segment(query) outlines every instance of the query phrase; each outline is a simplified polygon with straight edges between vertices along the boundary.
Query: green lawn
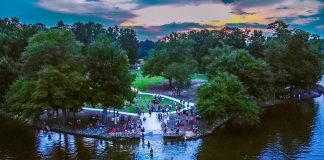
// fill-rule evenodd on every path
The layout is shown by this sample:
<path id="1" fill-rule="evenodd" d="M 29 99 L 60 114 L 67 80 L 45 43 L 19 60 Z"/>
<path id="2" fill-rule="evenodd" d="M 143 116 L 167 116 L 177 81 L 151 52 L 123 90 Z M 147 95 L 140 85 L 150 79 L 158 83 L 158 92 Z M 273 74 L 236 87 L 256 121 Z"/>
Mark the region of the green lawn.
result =
<path id="1" fill-rule="evenodd" d="M 141 91 L 147 91 L 149 85 L 158 84 L 159 84 L 163 83 L 166 79 L 164 77 L 158 76 L 151 77 L 143 76 L 141 70 L 133 70 L 129 72 L 137 77 L 136 78 L 134 82 L 133 81 L 133 86 Z M 192 80 L 208 80 L 208 76 L 205 74 L 196 74 L 192 75 Z"/>
<path id="2" fill-rule="evenodd" d="M 151 104 L 152 99 L 153 101 L 153 96 L 149 95 L 147 95 L 139 94 L 134 100 L 134 104 L 131 105 L 133 106 L 126 107 L 123 109 L 121 110 L 125 112 L 136 113 L 136 110 L 135 105 L 145 106 L 144 107 L 144 111 L 147 112 L 147 104 Z M 174 111 L 176 106 L 181 106 L 179 107 L 184 108 L 185 106 L 177 102 L 173 101 L 169 99 L 164 98 L 161 104 L 163 106 L 168 105 L 172 105 L 171 110 L 172 111 Z"/>
<path id="3" fill-rule="evenodd" d="M 208 80 L 208 76 L 205 74 L 196 74 L 192 75 L 192 80 L 206 80 L 207 81 Z"/>
<path id="4" fill-rule="evenodd" d="M 130 72 L 130 73 L 136 75 L 136 78 L 134 82 L 133 81 L 133 86 L 141 91 L 145 91 L 147 90 L 149 85 L 155 84 L 159 84 L 165 81 L 165 79 L 164 78 L 160 76 L 150 77 L 144 76 L 142 75 L 142 71 L 140 70 L 133 70 L 131 71 Z"/>
<path id="5" fill-rule="evenodd" d="M 144 106 L 144 111 L 147 112 L 147 104 L 151 104 L 152 99 L 153 101 L 153 96 L 149 95 L 140 94 L 134 99 L 134 103 L 130 105 L 132 106 L 126 106 L 120 111 L 132 113 L 137 113 L 135 106 L 137 105 Z M 175 107 L 177 106 L 181 106 L 179 107 L 184 108 L 185 106 L 179 103 L 166 98 L 164 98 L 162 102 L 162 103 L 159 104 L 163 106 L 167 105 L 171 105 L 171 111 L 175 111 Z M 96 108 L 102 108 L 102 106 L 103 105 L 99 104 L 94 107 Z M 86 107 L 90 107 L 92 106 L 86 105 L 84 106 Z"/>

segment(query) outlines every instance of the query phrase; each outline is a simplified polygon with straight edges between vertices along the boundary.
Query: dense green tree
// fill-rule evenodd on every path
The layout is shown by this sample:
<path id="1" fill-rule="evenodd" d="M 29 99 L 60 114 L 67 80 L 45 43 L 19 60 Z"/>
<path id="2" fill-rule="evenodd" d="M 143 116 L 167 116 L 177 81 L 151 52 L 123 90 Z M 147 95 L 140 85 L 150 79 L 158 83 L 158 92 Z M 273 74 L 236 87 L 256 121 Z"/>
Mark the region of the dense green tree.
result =
<path id="1" fill-rule="evenodd" d="M 48 106 L 41 104 L 43 103 L 34 103 L 30 101 L 35 87 L 34 81 L 30 81 L 26 79 L 20 79 L 16 81 L 15 81 L 13 85 L 10 88 L 6 96 L 6 108 L 7 112 L 13 113 L 21 116 L 25 118 L 31 118 L 35 120 L 39 119 L 38 118 L 43 112 L 47 107 Z"/>
<path id="2" fill-rule="evenodd" d="M 161 43 L 161 49 L 157 49 L 153 50 L 143 66 L 143 71 L 144 75 L 153 76 L 163 76 L 169 80 L 169 86 L 172 87 L 172 81 L 177 78 L 176 83 L 180 86 L 184 87 L 182 86 L 186 83 L 184 79 L 191 77 L 187 74 L 192 74 L 196 72 L 198 67 L 197 63 L 192 57 L 192 52 L 194 51 L 193 46 L 196 43 L 192 40 L 182 40 L 184 39 L 176 40 L 175 36 L 178 34 L 174 34 L 171 38 L 175 38 L 166 43 Z M 177 73 L 184 73 L 181 78 L 181 75 L 177 75 Z M 187 70 L 190 69 L 190 71 Z"/>
<path id="3" fill-rule="evenodd" d="M 142 67 L 143 73 L 144 75 L 153 76 L 162 76 L 165 68 L 169 63 L 169 59 L 168 57 L 165 49 L 161 50 L 154 50 L 150 51 L 149 57 L 145 60 L 145 64 Z"/>
<path id="4" fill-rule="evenodd" d="M 278 20 L 272 23 L 268 24 L 268 29 L 269 29 L 273 30 L 274 34 L 274 37 L 282 38 L 289 35 L 290 33 L 291 35 L 291 30 L 289 30 L 289 25 L 282 21 L 282 20 Z"/>
<path id="5" fill-rule="evenodd" d="M 70 27 L 70 26 L 66 24 L 61 20 L 57 22 L 55 27 L 53 28 L 58 29 L 69 29 Z"/>
<path id="6" fill-rule="evenodd" d="M 228 45 L 231 46 L 236 49 L 245 49 L 247 44 L 246 43 L 250 31 L 248 30 L 244 30 L 237 28 L 225 27 L 221 30 L 220 35 L 221 33 L 220 37 L 223 41 L 224 45 Z"/>
<path id="7" fill-rule="evenodd" d="M 250 30 L 242 30 L 238 28 L 225 27 L 220 30 L 216 30 L 208 31 L 210 30 L 193 31 L 181 33 L 172 33 L 169 35 L 164 37 L 159 41 L 166 42 L 162 45 L 157 45 L 156 48 L 163 47 L 168 47 L 172 49 L 167 51 L 172 53 L 172 50 L 176 51 L 175 53 L 180 54 L 177 50 L 181 49 L 186 48 L 187 52 L 182 52 L 190 55 L 198 62 L 199 66 L 199 72 L 205 72 L 206 70 L 204 63 L 202 60 L 207 54 L 208 56 L 209 49 L 220 47 L 227 45 L 231 46 L 236 49 L 244 49 L 247 47 L 247 43 L 246 43 L 249 38 Z M 179 47 L 182 45 L 186 45 L 186 47 Z M 176 56 L 180 59 L 183 56 Z"/>
<path id="8" fill-rule="evenodd" d="M 0 94 L 0 105 L 4 100 L 4 96 L 8 90 L 10 85 L 15 81 L 21 69 L 20 66 L 22 53 L 27 45 L 27 40 L 38 31 L 46 29 L 43 25 L 39 24 L 21 24 L 18 18 L 8 18 L 0 19 L 0 76 L 1 82 L 0 87 L 1 85 Z"/>
<path id="9" fill-rule="evenodd" d="M 264 54 L 263 52 L 265 48 L 265 42 L 266 40 L 264 35 L 263 37 L 263 32 L 261 31 L 254 30 L 251 36 L 248 38 L 249 42 L 247 49 L 249 50 L 250 54 L 258 58 L 264 58 Z"/>
<path id="10" fill-rule="evenodd" d="M 32 93 L 22 92 L 22 96 L 14 91 L 19 91 L 21 81 L 14 84 L 18 86 L 13 86 L 7 97 L 8 106 L 11 108 L 7 110 L 17 113 L 21 112 L 26 113 L 26 116 L 31 116 L 36 117 L 41 114 L 44 108 L 56 110 L 62 110 L 64 118 L 68 110 L 69 111 L 74 111 L 81 107 L 84 99 L 81 90 L 84 86 L 83 80 L 84 76 L 80 73 L 81 69 L 78 64 L 80 55 L 80 48 L 81 44 L 75 41 L 73 33 L 67 30 L 57 29 L 53 29 L 48 31 L 41 31 L 36 34 L 30 39 L 23 56 L 23 68 L 24 70 L 22 75 L 24 84 L 30 84 Z M 27 103 L 25 96 L 29 96 Z M 26 105 L 19 105 L 25 103 L 26 101 Z"/>
<path id="11" fill-rule="evenodd" d="M 18 75 L 18 64 L 13 61 L 9 58 L 5 57 L 0 57 L 0 106 L 1 108 L 1 104 L 5 101 L 5 95 L 9 89 L 9 86 L 14 82 Z"/>
<path id="12" fill-rule="evenodd" d="M 0 57 L 4 56 L 9 58 L 16 62 L 21 58 L 22 53 L 27 45 L 27 40 L 31 37 L 36 33 L 41 30 L 45 30 L 44 26 L 40 24 L 21 24 L 18 18 L 7 18 L 1 19 L 0 17 Z"/>
<path id="13" fill-rule="evenodd" d="M 272 84 L 272 75 L 268 65 L 267 65 L 265 61 L 256 58 L 249 54 L 248 51 L 240 49 L 233 49 L 228 46 L 224 46 L 224 48 L 218 48 L 211 50 L 211 55 L 208 59 L 210 62 L 208 66 L 208 73 L 209 77 L 213 77 L 213 76 L 218 74 L 218 72 L 228 72 L 232 74 L 237 76 L 244 86 L 249 94 L 250 95 L 263 100 L 273 95 L 270 89 Z"/>
<path id="14" fill-rule="evenodd" d="M 119 28 L 118 26 L 108 27 L 107 29 L 103 27 L 103 25 L 96 23 L 90 21 L 90 22 L 86 23 L 78 22 L 73 24 L 71 27 L 72 32 L 75 34 L 77 40 L 78 40 L 87 46 L 93 42 L 96 38 L 96 37 L 104 35 L 111 39 L 123 49 L 126 51 L 130 64 L 134 64 L 136 62 L 139 43 L 137 39 L 135 30 L 128 28 Z M 59 21 L 57 25 L 58 28 L 68 28 L 63 24 Z"/>
<path id="15" fill-rule="evenodd" d="M 78 22 L 74 23 L 71 27 L 72 32 L 73 32 L 77 40 L 83 43 L 83 44 L 87 46 L 88 45 L 99 35 L 105 33 L 105 30 L 101 24 L 92 22 L 91 21 L 86 23 Z M 58 25 L 63 25 L 58 23 Z"/>
<path id="16" fill-rule="evenodd" d="M 82 95 L 83 93 L 81 88 L 84 86 L 84 76 L 78 72 L 74 70 L 67 64 L 62 64 L 55 67 L 51 66 L 48 66 L 40 71 L 37 77 L 29 80 L 25 79 L 19 80 L 12 86 L 7 96 L 8 108 L 9 111 L 17 114 L 22 113 L 26 117 L 32 118 L 36 118 L 42 114 L 45 109 L 50 109 L 58 111 L 60 108 L 63 112 L 63 121 L 69 111 L 75 111 L 82 107 L 83 101 Z"/>
<path id="17" fill-rule="evenodd" d="M 144 40 L 146 41 L 140 41 L 139 43 L 138 54 L 138 58 L 145 58 L 149 55 L 149 51 L 152 49 L 154 49 L 155 45 L 155 43 L 154 42 L 149 40 Z"/>
<path id="18" fill-rule="evenodd" d="M 137 57 L 137 52 L 139 45 L 139 43 L 136 36 L 136 32 L 132 29 L 126 28 L 121 28 L 119 32 L 120 32 L 120 34 L 118 38 L 118 41 L 122 49 L 124 49 L 127 53 L 127 54 L 129 61 L 130 64 L 135 64 Z"/>
<path id="19" fill-rule="evenodd" d="M 301 30 L 293 30 L 284 33 L 285 35 L 271 40 L 267 43 L 266 56 L 266 60 L 270 66 L 272 71 L 275 75 L 274 83 L 278 89 L 282 89 L 286 87 L 290 87 L 292 92 L 295 89 L 306 89 L 316 84 L 320 79 L 323 73 L 323 55 L 320 54 L 320 48 L 319 37 L 317 36 Z M 276 35 L 283 35 L 282 30 Z"/>
<path id="20" fill-rule="evenodd" d="M 83 97 L 84 93 L 82 88 L 85 87 L 85 79 L 83 75 L 68 64 L 64 63 L 55 67 L 52 66 L 48 66 L 44 69 L 39 72 L 37 80 L 35 82 L 35 88 L 33 91 L 32 98 L 31 100 L 36 103 L 42 103 L 51 108 L 52 109 L 57 110 L 61 109 L 63 114 L 64 119 L 69 111 L 76 111 L 82 107 L 84 98 Z"/>
<path id="21" fill-rule="evenodd" d="M 215 120 L 218 118 L 231 118 L 232 122 L 236 124 L 253 125 L 258 123 L 259 119 L 258 112 L 259 114 L 259 109 L 254 101 L 249 97 L 239 79 L 237 76 L 230 74 L 226 72 L 218 72 L 210 81 L 203 85 L 198 89 L 198 93 L 197 108 L 202 115 L 209 120 Z"/>
<path id="22" fill-rule="evenodd" d="M 191 75 L 197 72 L 197 62 L 194 60 L 189 60 L 184 63 L 172 63 L 167 66 L 166 67 L 164 71 L 164 76 L 175 80 L 175 85 L 178 89 L 178 94 L 180 94 L 180 90 L 184 87 L 188 85 L 190 81 Z"/>
<path id="23" fill-rule="evenodd" d="M 36 74 L 40 70 L 49 65 L 55 66 L 61 64 L 65 62 L 76 68 L 80 66 L 77 63 L 80 57 L 81 53 L 80 54 L 82 44 L 76 41 L 75 40 L 73 33 L 67 30 L 54 29 L 49 31 L 43 31 L 39 32 L 32 37 L 29 41 L 29 43 L 24 53 L 23 60 L 24 70 L 24 74 L 28 76 L 32 76 Z"/>
<path id="24" fill-rule="evenodd" d="M 125 100 L 132 101 L 134 95 L 131 89 L 131 85 L 134 79 L 132 75 L 128 73 L 129 64 L 126 53 L 115 45 L 111 40 L 106 37 L 101 36 L 96 39 L 89 47 L 86 54 L 86 70 L 87 80 L 90 88 L 90 92 L 92 96 L 90 100 L 89 100 L 91 104 L 102 104 L 104 108 L 103 119 L 106 120 L 107 116 L 107 107 L 122 108 Z"/>

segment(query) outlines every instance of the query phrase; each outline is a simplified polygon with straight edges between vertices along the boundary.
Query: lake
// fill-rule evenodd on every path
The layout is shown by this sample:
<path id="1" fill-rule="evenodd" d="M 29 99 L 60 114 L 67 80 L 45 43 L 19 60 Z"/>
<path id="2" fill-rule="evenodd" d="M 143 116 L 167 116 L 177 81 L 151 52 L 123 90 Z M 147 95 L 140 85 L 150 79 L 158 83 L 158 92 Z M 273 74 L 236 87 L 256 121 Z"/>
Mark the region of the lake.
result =
<path id="1" fill-rule="evenodd" d="M 83 137 L 60 133 L 51 133 L 50 136 L 42 131 L 27 127 L 20 123 L 3 117 L 0 118 L 0 159 L 102 159 L 132 159 L 132 157 L 137 157 L 137 159 L 149 159 L 149 150 L 146 141 L 150 141 L 151 146 L 154 150 L 154 159 L 214 159 L 320 159 L 324 152 L 324 97 L 320 97 L 313 100 L 300 102 L 288 105 L 280 105 L 267 108 L 261 116 L 261 121 L 259 127 L 241 129 L 229 126 L 219 129 L 213 134 L 205 138 L 192 141 L 183 142 L 165 141 L 159 136 L 150 133 L 140 140 L 130 140 L 125 142 L 111 141 L 107 141 Z"/>

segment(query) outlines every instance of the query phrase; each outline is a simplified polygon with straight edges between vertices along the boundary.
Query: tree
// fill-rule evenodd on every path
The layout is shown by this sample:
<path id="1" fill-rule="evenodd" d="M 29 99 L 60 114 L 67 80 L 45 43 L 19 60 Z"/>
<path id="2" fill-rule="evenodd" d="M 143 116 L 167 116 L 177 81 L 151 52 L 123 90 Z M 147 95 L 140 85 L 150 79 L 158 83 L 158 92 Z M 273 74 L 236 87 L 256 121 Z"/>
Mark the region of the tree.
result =
<path id="1" fill-rule="evenodd" d="M 169 42 L 165 43 L 160 43 L 157 49 L 153 50 L 143 66 L 143 71 L 144 75 L 153 76 L 163 76 L 169 80 L 169 86 L 172 87 L 172 81 L 175 77 L 173 76 L 178 76 L 177 73 L 192 73 L 196 72 L 198 67 L 197 63 L 192 57 L 192 52 L 194 51 L 193 46 L 196 43 L 192 40 L 185 40 L 181 39 L 179 40 L 175 40 L 177 35 L 178 34 L 174 34 L 171 38 Z M 188 72 L 188 67 L 186 68 L 184 67 L 189 65 L 190 71 Z M 180 80 L 182 78 L 176 77 Z"/>
<path id="2" fill-rule="evenodd" d="M 149 57 L 145 60 L 145 64 L 142 66 L 143 72 L 144 75 L 153 76 L 162 76 L 163 72 L 165 68 L 169 63 L 169 57 L 168 57 L 165 49 L 161 50 L 152 50 Z"/>
<path id="3" fill-rule="evenodd" d="M 135 64 L 137 57 L 137 53 L 139 45 L 139 43 L 136 36 L 136 32 L 132 29 L 126 28 L 122 28 L 119 30 L 120 34 L 118 38 L 118 41 L 122 49 L 124 49 L 127 53 L 127 54 L 129 61 L 130 64 Z"/>
<path id="4" fill-rule="evenodd" d="M 139 43 L 138 54 L 138 58 L 145 58 L 149 55 L 149 51 L 152 49 L 154 49 L 155 45 L 155 43 L 154 42 L 149 40 L 144 40 L 146 41 L 140 41 Z"/>
<path id="5" fill-rule="evenodd" d="M 63 114 L 63 123 L 69 111 L 76 111 L 81 108 L 84 102 L 84 98 L 83 97 L 84 93 L 82 88 L 86 87 L 85 84 L 85 78 L 81 73 L 74 69 L 66 63 L 61 64 L 55 67 L 51 66 L 48 66 L 39 72 L 37 80 L 35 80 L 35 88 L 32 94 L 31 101 L 35 103 L 41 103 L 47 106 L 56 111 L 61 109 Z"/>
<path id="6" fill-rule="evenodd" d="M 269 67 L 265 61 L 256 58 L 249 54 L 248 51 L 240 49 L 233 49 L 228 46 L 223 47 L 225 48 L 218 48 L 211 50 L 211 59 L 208 59 L 210 63 L 207 68 L 209 77 L 213 77 L 213 76 L 218 74 L 218 72 L 229 72 L 229 73 L 237 76 L 247 90 L 248 94 L 260 100 L 264 100 L 268 98 L 273 95 L 271 90 L 272 78 L 272 74 Z"/>
<path id="7" fill-rule="evenodd" d="M 275 37 L 280 38 L 281 38 L 290 34 L 291 34 L 291 30 L 288 29 L 289 25 L 285 23 L 281 20 L 278 20 L 272 23 L 268 24 L 268 29 L 269 29 L 273 30 L 274 34 Z"/>
<path id="8" fill-rule="evenodd" d="M 62 20 L 61 20 L 57 22 L 55 27 L 53 28 L 60 29 L 69 29 L 70 26 L 65 24 Z"/>
<path id="9" fill-rule="evenodd" d="M 216 30 L 210 31 L 209 30 L 193 31 L 182 33 L 176 33 L 174 32 L 169 35 L 164 37 L 156 43 L 156 49 L 167 48 L 168 52 L 172 53 L 176 53 L 174 58 L 183 59 L 180 54 L 184 53 L 193 57 L 198 63 L 198 68 L 200 72 L 205 72 L 206 70 L 205 66 L 202 59 L 207 55 L 208 55 L 209 49 L 220 47 L 227 45 L 231 46 L 236 49 L 245 49 L 247 46 L 247 39 L 248 41 L 250 30 L 242 30 L 238 28 L 225 27 L 220 30 Z"/>
<path id="10" fill-rule="evenodd" d="M 226 72 L 220 72 L 213 77 L 210 81 L 200 87 L 198 90 L 197 108 L 200 114 L 204 117 L 209 120 L 214 120 L 217 118 L 231 118 L 232 122 L 236 124 L 253 125 L 259 123 L 259 119 L 258 112 L 259 114 L 259 109 L 255 102 L 248 96 L 243 86 L 237 76 L 230 74 Z"/>
<path id="11" fill-rule="evenodd" d="M 45 30 L 45 27 L 41 24 L 21 24 L 18 18 L 7 18 L 1 19 L 0 17 L 0 56 L 6 56 L 10 58 L 16 62 L 21 58 L 22 53 L 27 45 L 27 42 L 29 38 L 39 31 L 44 30 Z"/>
<path id="12" fill-rule="evenodd" d="M 250 54 L 258 58 L 264 58 L 264 54 L 263 52 L 265 48 L 265 37 L 263 36 L 263 32 L 261 31 L 254 30 L 252 34 L 249 38 L 249 42 L 250 42 L 248 45 L 247 49 L 248 49 Z"/>
<path id="13" fill-rule="evenodd" d="M 178 94 L 180 94 L 181 89 L 189 84 L 192 73 L 193 74 L 197 71 L 197 67 L 198 65 L 196 61 L 192 60 L 189 60 L 184 63 L 172 63 L 167 66 L 164 71 L 165 78 L 166 77 L 170 77 L 175 80 L 177 89 L 178 89 Z"/>
<path id="14" fill-rule="evenodd" d="M 0 17 L 0 80 L 0 104 L 4 102 L 4 97 L 10 86 L 16 79 L 20 73 L 21 68 L 20 67 L 22 53 L 27 45 L 27 40 L 32 36 L 38 31 L 46 29 L 39 24 L 21 24 L 18 18 L 7 18 L 1 19 Z"/>
<path id="15" fill-rule="evenodd" d="M 96 23 L 89 21 L 91 22 L 86 23 L 78 22 L 74 23 L 71 27 L 71 30 L 74 34 L 77 40 L 81 42 L 86 46 L 93 42 L 96 37 L 101 34 L 104 34 L 105 32 L 105 30 L 101 24 Z"/>
<path id="16" fill-rule="evenodd" d="M 49 65 L 54 66 L 61 64 L 65 62 L 69 64 L 73 67 L 78 68 L 82 65 L 77 63 L 81 56 L 81 48 L 82 44 L 76 41 L 74 36 L 71 31 L 58 29 L 54 29 L 49 31 L 41 31 L 36 34 L 30 39 L 23 56 L 23 61 L 24 75 L 30 76 L 34 76 L 39 71 L 45 67 Z"/>
<path id="17" fill-rule="evenodd" d="M 307 89 L 315 85 L 320 79 L 323 73 L 323 56 L 320 52 L 320 48 L 319 37 L 317 36 L 301 30 L 291 30 L 283 36 L 278 37 L 267 42 L 266 56 L 265 60 L 267 61 L 270 66 L 272 71 L 275 75 L 274 83 L 278 89 L 282 89 L 286 87 L 290 87 L 291 94 L 294 89 Z M 283 35 L 281 28 L 276 35 Z"/>
<path id="18" fill-rule="evenodd" d="M 11 87 L 9 92 L 7 96 L 8 110 L 9 111 L 17 114 L 21 113 L 25 117 L 36 119 L 38 119 L 45 109 L 50 109 L 58 111 L 61 108 L 63 115 L 63 122 L 65 122 L 66 115 L 70 111 L 76 110 L 82 107 L 83 102 L 82 99 L 82 89 L 80 89 L 84 87 L 84 76 L 80 73 L 74 70 L 67 64 L 62 64 L 55 67 L 51 66 L 48 66 L 39 72 L 38 77 L 33 79 L 23 79 L 19 80 Z"/>
<path id="19" fill-rule="evenodd" d="M 5 57 L 0 57 L 0 106 L 4 103 L 6 94 L 9 89 L 9 86 L 14 82 L 18 75 L 18 64 L 14 62 L 9 58 Z"/>
<path id="20" fill-rule="evenodd" d="M 67 30 L 54 29 L 49 31 L 41 31 L 36 34 L 30 39 L 23 56 L 23 68 L 24 70 L 21 79 L 25 81 L 32 88 L 30 91 L 22 92 L 22 95 L 15 99 L 12 95 L 19 95 L 19 93 L 15 93 L 15 90 L 10 92 L 7 97 L 7 102 L 13 105 L 8 105 L 14 107 L 13 111 L 16 110 L 14 106 L 22 104 L 26 102 L 26 105 L 23 105 L 17 110 L 26 113 L 27 116 L 38 116 L 44 108 L 56 110 L 57 112 L 60 108 L 63 113 L 63 121 L 68 110 L 82 107 L 83 99 L 81 89 L 83 85 L 83 76 L 81 73 L 81 68 L 78 64 L 80 55 L 80 43 L 76 42 L 72 33 Z M 16 83 L 19 91 L 20 82 Z M 29 96 L 27 103 L 24 96 Z M 30 112 L 36 112 L 31 115 Z M 12 87 L 15 89 L 16 86 Z"/>
<path id="21" fill-rule="evenodd" d="M 220 35 L 220 37 L 224 44 L 224 45 L 228 45 L 231 46 L 236 49 L 245 49 L 246 47 L 246 40 L 248 39 L 248 35 L 250 31 L 248 30 L 242 30 L 238 28 L 225 27 L 221 30 Z"/>
<path id="22" fill-rule="evenodd" d="M 101 103 L 104 108 L 103 116 L 103 120 L 106 120 L 107 116 L 107 108 L 109 107 L 118 108 L 122 108 L 125 100 L 132 101 L 134 95 L 131 89 L 131 85 L 134 79 L 132 75 L 128 73 L 129 64 L 126 53 L 115 45 L 111 40 L 106 37 L 99 37 L 88 47 L 86 55 L 86 70 L 87 80 L 90 88 L 90 92 L 92 96 L 89 102 L 92 104 L 96 104 Z"/>
<path id="23" fill-rule="evenodd" d="M 6 96 L 6 111 L 10 113 L 15 113 L 13 114 L 19 115 L 25 118 L 31 118 L 35 120 L 39 119 L 39 117 L 47 107 L 48 106 L 41 104 L 43 103 L 34 103 L 30 100 L 32 96 L 33 90 L 35 89 L 35 85 L 33 81 L 30 81 L 26 79 L 19 79 L 11 86 Z"/>

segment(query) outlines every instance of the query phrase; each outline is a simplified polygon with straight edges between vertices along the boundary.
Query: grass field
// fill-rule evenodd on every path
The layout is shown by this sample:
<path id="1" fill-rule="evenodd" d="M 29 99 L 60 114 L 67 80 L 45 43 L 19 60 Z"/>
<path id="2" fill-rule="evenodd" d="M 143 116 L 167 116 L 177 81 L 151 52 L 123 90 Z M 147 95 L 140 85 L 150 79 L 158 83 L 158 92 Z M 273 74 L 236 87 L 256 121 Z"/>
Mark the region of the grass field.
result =
<path id="1" fill-rule="evenodd" d="M 206 80 L 207 81 L 208 80 L 208 76 L 205 74 L 193 74 L 192 76 L 192 80 Z"/>
<path id="2" fill-rule="evenodd" d="M 139 94 L 134 100 L 134 104 L 132 106 L 126 107 L 123 109 L 121 110 L 125 112 L 136 113 L 136 110 L 135 105 L 144 106 L 144 112 L 148 112 L 147 109 L 147 104 L 151 104 L 152 99 L 153 101 L 153 96 L 149 95 L 147 95 Z M 169 99 L 164 98 L 162 102 L 162 103 L 159 104 L 163 106 L 168 105 L 172 105 L 171 110 L 172 111 L 174 111 L 176 106 L 181 106 L 179 107 L 184 108 L 185 106 L 177 102 L 173 101 Z"/>
<path id="3" fill-rule="evenodd" d="M 149 85 L 158 84 L 159 84 L 163 83 L 166 79 L 163 77 L 159 76 L 151 77 L 143 76 L 141 70 L 133 70 L 129 73 L 136 75 L 136 78 L 134 82 L 133 81 L 133 86 L 141 91 L 147 91 Z M 192 75 L 192 80 L 208 80 L 208 76 L 205 74 L 196 74 Z"/>
<path id="4" fill-rule="evenodd" d="M 134 103 L 130 105 L 132 106 L 126 106 L 120 111 L 131 113 L 137 113 L 135 105 L 136 106 L 144 106 L 144 112 L 148 112 L 147 108 L 147 104 L 150 104 L 151 106 L 151 101 L 153 100 L 153 96 L 152 95 L 148 95 L 140 94 L 135 97 L 135 98 L 133 102 Z M 171 111 L 175 111 L 175 107 L 177 106 L 181 106 L 179 107 L 184 108 L 185 106 L 179 103 L 166 98 L 163 98 L 163 101 L 159 104 L 162 106 L 171 105 Z M 102 108 L 102 106 L 103 105 L 99 104 L 94 107 L 96 108 Z M 85 105 L 85 107 L 90 107 L 91 109 L 91 106 L 87 105 Z"/>
<path id="5" fill-rule="evenodd" d="M 130 73 L 136 75 L 136 78 L 134 82 L 133 81 L 133 86 L 141 91 L 147 91 L 149 85 L 155 84 L 159 84 L 165 81 L 165 79 L 164 78 L 160 76 L 150 77 L 144 76 L 142 75 L 142 71 L 140 70 L 132 70 L 134 71 L 130 71 Z"/>

